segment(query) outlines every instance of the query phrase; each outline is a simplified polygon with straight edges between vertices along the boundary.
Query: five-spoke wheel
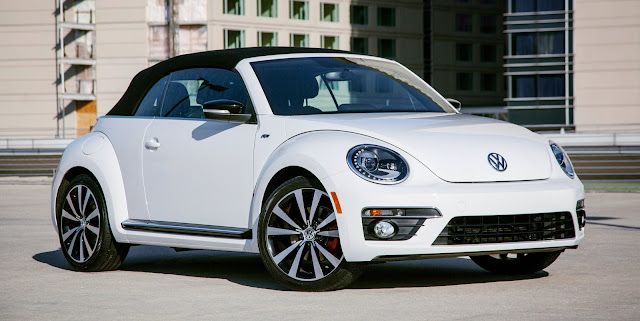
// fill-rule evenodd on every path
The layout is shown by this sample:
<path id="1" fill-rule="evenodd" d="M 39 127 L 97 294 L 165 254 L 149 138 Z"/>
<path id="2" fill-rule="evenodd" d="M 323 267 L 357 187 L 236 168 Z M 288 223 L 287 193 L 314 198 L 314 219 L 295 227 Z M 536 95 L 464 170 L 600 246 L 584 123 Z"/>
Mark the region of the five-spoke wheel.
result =
<path id="1" fill-rule="evenodd" d="M 259 226 L 259 242 L 261 255 L 269 271 L 277 279 L 289 287 L 297 290 L 317 291 L 341 288 L 347 285 L 360 275 L 363 266 L 346 263 L 341 248 L 337 221 L 331 200 L 326 192 L 317 186 L 312 186 L 308 180 L 302 177 L 297 177 L 284 183 L 271 194 L 264 207 Z"/>

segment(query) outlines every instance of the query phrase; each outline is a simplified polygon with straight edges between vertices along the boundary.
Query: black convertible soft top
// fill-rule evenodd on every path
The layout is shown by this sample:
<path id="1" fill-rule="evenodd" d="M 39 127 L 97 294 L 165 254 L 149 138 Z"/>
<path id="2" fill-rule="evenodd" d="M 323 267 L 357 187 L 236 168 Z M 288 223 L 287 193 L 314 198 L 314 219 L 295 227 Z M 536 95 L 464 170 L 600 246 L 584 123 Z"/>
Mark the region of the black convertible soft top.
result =
<path id="1" fill-rule="evenodd" d="M 174 71 L 189 68 L 217 68 L 233 70 L 237 63 L 246 58 L 283 54 L 300 53 L 351 53 L 351 52 L 329 49 L 309 48 L 287 47 L 257 47 L 255 48 L 246 48 L 219 50 L 209 51 L 177 56 L 156 64 L 139 72 L 132 80 L 128 88 L 120 99 L 106 115 L 129 116 L 133 115 L 134 110 L 140 102 L 147 91 L 160 79 L 166 75 Z"/>

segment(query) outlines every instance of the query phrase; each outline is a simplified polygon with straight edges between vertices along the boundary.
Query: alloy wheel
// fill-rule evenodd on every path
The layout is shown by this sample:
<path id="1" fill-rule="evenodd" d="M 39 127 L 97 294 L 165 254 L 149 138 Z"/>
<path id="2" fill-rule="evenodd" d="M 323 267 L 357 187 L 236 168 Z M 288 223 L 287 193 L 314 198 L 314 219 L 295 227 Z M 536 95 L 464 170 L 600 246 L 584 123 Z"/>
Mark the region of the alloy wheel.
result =
<path id="1" fill-rule="evenodd" d="M 285 274 L 294 279 L 301 281 L 313 281 L 321 279 L 335 271 L 343 260 L 343 255 L 340 244 L 337 222 L 331 201 L 327 193 L 321 190 L 313 188 L 300 188 L 289 193 L 280 199 L 269 214 L 267 228 L 265 235 L 268 252 L 275 265 Z"/>
<path id="2" fill-rule="evenodd" d="M 68 256 L 77 263 L 82 263 L 86 262 L 91 258 L 97 247 L 100 234 L 100 225 L 101 219 L 97 201 L 93 193 L 87 186 L 79 184 L 70 189 L 66 196 L 63 204 L 60 222 L 60 233 L 63 246 L 62 250 L 67 252 Z"/>

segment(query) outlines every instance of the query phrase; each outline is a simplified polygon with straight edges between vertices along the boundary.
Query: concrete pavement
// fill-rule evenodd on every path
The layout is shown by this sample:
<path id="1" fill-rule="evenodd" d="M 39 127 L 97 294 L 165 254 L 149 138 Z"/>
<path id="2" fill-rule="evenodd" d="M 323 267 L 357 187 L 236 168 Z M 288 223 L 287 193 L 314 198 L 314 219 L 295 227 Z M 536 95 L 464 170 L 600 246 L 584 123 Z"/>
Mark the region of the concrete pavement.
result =
<path id="1" fill-rule="evenodd" d="M 240 319 L 283 320 L 550 320 L 586 319 L 640 320 L 640 193 L 589 193 L 586 200 L 588 220 L 586 239 L 578 250 L 567 250 L 558 260 L 543 272 L 528 276 L 510 277 L 494 275 L 484 271 L 467 258 L 457 258 L 399 262 L 371 265 L 360 280 L 347 289 L 325 293 L 303 293 L 286 290 L 269 276 L 257 255 L 208 251 L 175 252 L 168 248 L 145 246 L 133 247 L 120 270 L 100 273 L 71 272 L 60 251 L 57 237 L 51 223 L 49 211 L 49 187 L 44 180 L 16 180 L 0 181 L 0 320 L 174 320 L 197 319 L 215 320 Z"/>

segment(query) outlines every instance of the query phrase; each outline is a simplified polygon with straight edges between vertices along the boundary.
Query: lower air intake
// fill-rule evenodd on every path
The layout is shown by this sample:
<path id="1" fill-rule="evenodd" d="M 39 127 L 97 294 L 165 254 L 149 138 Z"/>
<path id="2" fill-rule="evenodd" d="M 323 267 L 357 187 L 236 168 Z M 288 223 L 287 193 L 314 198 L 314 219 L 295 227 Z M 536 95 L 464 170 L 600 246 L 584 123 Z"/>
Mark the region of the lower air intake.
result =
<path id="1" fill-rule="evenodd" d="M 451 220 L 436 239 L 433 245 L 450 245 L 519 242 L 564 239 L 575 238 L 575 232 L 571 212 L 556 212 L 550 213 L 507 215 L 473 216 L 456 217 Z"/>

